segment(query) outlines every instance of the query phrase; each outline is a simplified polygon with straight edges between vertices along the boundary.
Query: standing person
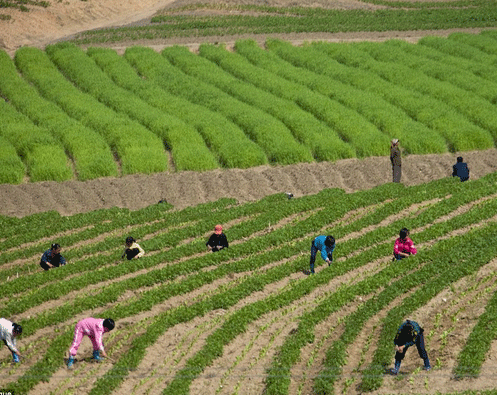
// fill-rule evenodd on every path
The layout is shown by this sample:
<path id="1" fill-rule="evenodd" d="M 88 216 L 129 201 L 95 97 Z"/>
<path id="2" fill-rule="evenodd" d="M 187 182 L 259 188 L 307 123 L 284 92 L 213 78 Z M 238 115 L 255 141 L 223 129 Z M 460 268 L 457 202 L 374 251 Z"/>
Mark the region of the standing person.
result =
<path id="1" fill-rule="evenodd" d="M 226 236 L 223 232 L 223 230 L 222 226 L 218 224 L 215 227 L 214 233 L 211 235 L 206 244 L 207 248 L 211 250 L 212 252 L 216 252 L 229 247 L 228 241 Z"/>
<path id="2" fill-rule="evenodd" d="M 391 142 L 390 153 L 390 158 L 392 166 L 393 174 L 393 182 L 396 183 L 400 183 L 401 177 L 401 153 L 399 145 L 399 140 L 394 138 Z"/>
<path id="3" fill-rule="evenodd" d="M 324 261 L 328 263 L 328 266 L 330 266 L 333 259 L 332 254 L 335 248 L 335 240 L 333 236 L 329 235 L 330 236 L 321 235 L 314 239 L 311 245 L 310 270 L 311 275 L 315 274 L 314 267 L 317 251 L 321 251 L 321 256 Z"/>
<path id="4" fill-rule="evenodd" d="M 89 317 L 79 321 L 75 327 L 73 342 L 69 351 L 69 358 L 67 362 L 67 367 L 70 368 L 74 365 L 74 358 L 84 336 L 88 336 L 92 342 L 93 346 L 93 359 L 100 363 L 101 360 L 100 351 L 103 357 L 108 357 L 104 349 L 103 340 L 103 334 L 109 332 L 114 329 L 115 325 L 114 320 L 110 318 L 102 319 Z"/>
<path id="5" fill-rule="evenodd" d="M 66 261 L 64 257 L 60 254 L 61 248 L 59 244 L 55 243 L 51 245 L 49 250 L 45 251 L 41 258 L 40 265 L 44 270 L 48 270 L 57 267 L 66 265 Z"/>
<path id="6" fill-rule="evenodd" d="M 423 330 L 416 321 L 407 320 L 401 324 L 397 331 L 394 341 L 396 351 L 394 368 L 390 370 L 390 374 L 397 375 L 399 372 L 401 363 L 405 356 L 407 350 L 411 345 L 416 345 L 419 356 L 424 360 L 424 370 L 429 371 L 431 368 L 429 359 L 425 349 L 423 332 L 425 331 Z"/>
<path id="7" fill-rule="evenodd" d="M 467 181 L 469 178 L 469 174 L 470 172 L 468 167 L 466 163 L 464 162 L 462 157 L 458 157 L 457 159 L 457 163 L 453 165 L 453 171 L 452 176 L 455 177 L 459 177 L 461 181 L 462 182 Z"/>
<path id="8" fill-rule="evenodd" d="M 122 258 L 126 257 L 129 261 L 135 258 L 137 259 L 143 256 L 145 252 L 144 251 L 140 246 L 140 245 L 136 243 L 135 239 L 132 237 L 127 237 L 125 241 L 125 249 L 122 255 Z"/>
<path id="9" fill-rule="evenodd" d="M 4 318 L 0 318 L 0 338 L 9 349 L 11 351 L 14 363 L 19 363 L 20 361 L 21 355 L 19 351 L 16 346 L 16 337 L 22 334 L 22 326 L 12 322 Z"/>
<path id="10" fill-rule="evenodd" d="M 412 240 L 408 237 L 410 233 L 407 228 L 402 228 L 399 234 L 399 238 L 396 239 L 394 246 L 394 250 L 393 252 L 394 256 L 393 260 L 400 260 L 416 254 L 417 250 Z"/>

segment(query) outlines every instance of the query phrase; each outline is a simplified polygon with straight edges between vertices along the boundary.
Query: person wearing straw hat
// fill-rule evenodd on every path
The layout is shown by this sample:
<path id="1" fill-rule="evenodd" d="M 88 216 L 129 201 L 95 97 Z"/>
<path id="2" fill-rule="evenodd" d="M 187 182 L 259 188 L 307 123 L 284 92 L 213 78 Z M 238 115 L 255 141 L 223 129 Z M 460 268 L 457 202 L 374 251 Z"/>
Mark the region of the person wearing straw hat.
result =
<path id="1" fill-rule="evenodd" d="M 393 182 L 396 183 L 400 183 L 401 177 L 401 153 L 399 145 L 399 140 L 394 138 L 391 142 L 390 153 L 390 160 L 392 165 L 393 177 Z"/>
<path id="2" fill-rule="evenodd" d="M 223 232 L 223 227 L 219 224 L 215 226 L 215 230 L 213 234 L 211 235 L 206 244 L 207 248 L 211 250 L 213 252 L 217 252 L 225 248 L 228 248 L 229 244 L 226 236 Z"/>

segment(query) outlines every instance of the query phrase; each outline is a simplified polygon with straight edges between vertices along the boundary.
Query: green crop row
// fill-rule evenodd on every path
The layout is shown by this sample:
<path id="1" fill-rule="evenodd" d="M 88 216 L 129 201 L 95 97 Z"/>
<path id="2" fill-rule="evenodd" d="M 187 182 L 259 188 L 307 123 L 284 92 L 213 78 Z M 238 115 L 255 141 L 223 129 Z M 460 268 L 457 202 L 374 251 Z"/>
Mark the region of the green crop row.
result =
<path id="1" fill-rule="evenodd" d="M 463 89 L 471 92 L 493 103 L 497 102 L 497 83 L 480 77 L 470 70 L 466 70 L 460 66 L 456 66 L 450 63 L 449 56 L 440 55 L 439 59 L 435 60 L 430 60 L 424 54 L 429 51 L 426 47 L 422 47 L 418 45 L 412 45 L 400 40 L 389 40 L 381 48 L 383 59 L 386 60 L 395 53 L 395 57 L 390 58 L 393 61 L 400 62 L 404 65 L 422 72 L 429 76 L 440 80 L 449 82 Z M 393 51 L 391 47 L 396 48 Z"/>
<path id="2" fill-rule="evenodd" d="M 497 330 L 495 318 L 497 314 L 497 293 L 495 293 L 487 305 L 484 313 L 480 315 L 477 323 L 473 329 L 463 349 L 459 354 L 457 364 L 454 370 L 455 376 L 459 378 L 470 377 L 478 377 L 483 363 L 489 352 L 492 342 L 497 336 Z"/>
<path id="3" fill-rule="evenodd" d="M 287 293 L 287 295 L 279 295 L 275 297 L 268 297 L 264 301 L 258 302 L 243 308 L 236 312 L 225 325 L 210 336 L 205 347 L 195 356 L 188 361 L 187 365 L 182 371 L 178 372 L 174 381 L 165 389 L 163 393 L 168 394 L 173 394 L 188 393 L 188 383 L 192 381 L 204 368 L 212 362 L 212 358 L 218 355 L 222 352 L 222 345 L 227 343 L 242 331 L 244 331 L 248 323 L 258 318 L 263 314 L 276 308 L 280 308 L 291 301 L 293 297 L 299 297 L 299 292 L 295 289 L 302 284 L 300 283 Z M 334 295 L 340 302 L 341 306 L 362 291 L 371 292 L 371 286 L 367 280 L 364 284 L 360 284 L 355 287 L 353 292 L 349 293 L 347 297 Z M 320 282 L 324 282 L 336 276 L 338 272 L 344 272 L 351 268 L 347 265 L 355 260 L 355 258 L 348 260 L 346 266 L 333 267 L 334 271 L 333 275 L 324 276 L 319 277 Z M 299 344 L 302 345 L 312 340 L 313 336 L 306 332 L 302 333 L 298 329 L 297 332 L 302 340 Z M 377 276 L 382 279 L 382 285 L 392 281 L 391 275 L 387 276 L 383 273 Z M 276 377 L 282 377 L 281 363 L 277 363 L 277 368 L 273 375 Z M 371 260 L 370 250 L 362 254 L 368 257 L 364 262 L 365 263 Z M 344 245 L 345 253 L 355 250 L 357 247 L 351 248 Z M 436 267 L 430 266 L 431 275 L 437 271 Z M 384 253 L 388 251 L 388 245 L 384 244 L 382 249 Z M 303 287 L 302 294 L 308 294 L 310 290 Z M 322 304 L 329 308 L 329 301 L 326 301 Z M 445 231 L 449 231 L 450 227 L 444 226 Z M 440 254 L 446 256 L 445 250 Z M 310 283 L 306 281 L 305 285 L 308 286 Z M 284 392 L 275 391 L 274 393 L 284 393 Z M 322 320 L 328 315 L 324 314 Z M 467 240 L 464 245 L 468 245 Z M 291 344 L 295 344 L 292 340 Z"/>
<path id="4" fill-rule="evenodd" d="M 16 52 L 15 59 L 16 64 L 25 79 L 34 84 L 46 98 L 55 102 L 65 110 L 68 114 L 99 133 L 105 138 L 107 142 L 118 154 L 123 174 L 148 173 L 163 171 L 168 167 L 163 143 L 158 137 L 140 124 L 131 120 L 127 117 L 116 113 L 92 97 L 79 91 L 73 84 L 66 80 L 49 59 L 47 55 L 40 50 L 35 48 L 23 47 Z M 84 147 L 91 150 L 93 146 Z"/>
<path id="5" fill-rule="evenodd" d="M 4 51 L 0 57 L 3 72 L 0 78 L 0 92 L 13 107 L 40 128 L 37 136 L 53 137 L 54 144 L 44 143 L 45 150 L 36 143 L 36 161 L 32 148 L 28 156 L 25 146 L 33 147 L 34 138 L 28 126 L 14 146 L 31 180 L 63 180 L 75 177 L 81 180 L 118 174 L 118 163 L 122 174 L 158 172 L 167 169 L 169 154 L 175 170 L 206 170 L 220 166 L 246 168 L 270 163 L 280 164 L 387 155 L 390 138 L 400 138 L 407 153 L 424 154 L 494 148 L 497 137 L 497 122 L 494 109 L 497 95 L 493 32 L 476 35 L 455 35 L 448 38 L 425 38 L 415 45 L 401 42 L 340 44 L 316 43 L 299 47 L 277 40 L 268 40 L 264 50 L 252 41 L 236 42 L 236 54 L 216 45 L 200 45 L 199 55 L 191 53 L 184 47 L 167 48 L 161 55 L 148 48 L 129 48 L 123 57 L 109 49 L 90 48 L 86 53 L 67 43 L 46 47 L 48 56 L 38 49 L 21 48 L 14 58 L 22 78 Z M 13 181 L 21 182 L 19 161 L 15 160 Z M 14 142 L 14 125 L 10 122 L 9 141 Z"/>
<path id="6" fill-rule="evenodd" d="M 418 41 L 418 45 L 439 51 L 439 52 L 450 56 L 454 59 L 452 63 L 457 65 L 460 61 L 461 66 L 475 73 L 475 74 L 491 80 L 495 81 L 496 71 L 492 61 L 495 57 L 481 51 L 473 46 L 463 43 L 459 43 L 454 40 L 450 40 L 443 38 L 431 36 L 427 36 Z"/>
<path id="7" fill-rule="evenodd" d="M 89 48 L 87 53 L 113 80 L 115 84 L 130 91 L 161 111 L 170 112 L 187 123 L 194 126 L 203 137 L 212 151 L 217 155 L 219 161 L 224 167 L 233 168 L 247 168 L 267 164 L 267 158 L 263 151 L 234 124 L 225 117 L 218 113 L 179 97 L 170 94 L 152 82 L 141 78 L 125 59 L 120 56 L 113 50 L 97 48 Z"/>
<path id="8" fill-rule="evenodd" d="M 496 234 L 497 226 L 494 222 L 479 229 L 471 231 L 461 237 L 462 241 L 456 253 L 452 249 L 455 240 L 449 240 L 443 243 L 445 250 L 445 255 L 439 256 L 440 266 L 435 273 L 431 264 L 426 265 L 425 273 L 409 279 L 410 275 L 404 279 L 405 287 L 398 287 L 400 292 L 411 289 L 417 285 L 422 286 L 409 297 L 405 299 L 401 305 L 391 310 L 385 320 L 384 326 L 378 342 L 378 348 L 369 367 L 364 374 L 362 387 L 367 391 L 379 388 L 383 379 L 383 367 L 391 363 L 392 357 L 392 330 L 401 323 L 404 318 L 425 304 L 453 282 L 476 271 L 495 257 L 495 248 L 487 243 L 487 236 Z"/>
<path id="9" fill-rule="evenodd" d="M 473 149 L 477 146 L 493 147 L 493 142 L 491 135 L 437 99 L 409 90 L 385 80 L 376 74 L 363 69 L 362 62 L 366 60 L 362 53 L 350 45 L 335 45 L 323 43 L 317 43 L 310 46 L 298 48 L 279 41 L 271 41 L 266 45 L 279 56 L 297 66 L 307 68 L 316 72 L 352 85 L 358 88 L 381 95 L 385 99 L 404 110 L 409 116 L 435 130 L 445 138 L 450 149 L 463 151 Z M 322 57 L 323 53 L 330 57 Z M 472 138 L 468 139 L 469 134 Z"/>
<path id="10" fill-rule="evenodd" d="M 330 310 L 335 311 L 350 299 L 351 295 L 366 295 L 373 291 L 372 283 L 366 286 L 369 281 L 373 282 L 372 278 L 362 283 L 352 286 L 332 295 L 307 316 L 303 317 L 295 334 L 287 338 L 268 373 L 268 393 L 275 394 L 288 393 L 281 388 L 287 388 L 290 380 L 289 373 L 291 367 L 299 358 L 300 349 L 312 338 L 313 328 L 330 314 Z M 350 323 L 350 328 L 341 336 L 348 341 L 339 340 L 328 353 L 327 365 L 320 379 L 318 379 L 320 390 L 330 394 L 330 386 L 340 374 L 340 367 L 346 361 L 344 344 L 351 344 L 354 340 L 351 331 L 357 335 L 362 327 L 365 319 L 374 315 L 383 305 L 379 304 L 377 297 L 363 307 L 360 313 L 356 313 L 347 319 Z M 340 246 L 345 253 L 363 248 L 374 243 L 375 247 L 364 254 L 355 256 L 346 260 L 346 266 L 355 265 L 355 260 L 363 264 L 382 257 L 391 251 L 391 242 L 384 242 L 388 235 L 401 226 L 406 219 L 402 219 L 386 227 L 380 228 L 363 236 L 364 243 L 359 239 L 349 241 Z M 497 205 L 497 201 L 493 198 L 482 207 L 477 207 L 448 221 L 434 225 L 421 232 L 416 232 L 416 242 L 421 243 L 439 238 L 452 231 L 483 221 L 492 216 Z M 485 184 L 480 190 L 470 197 L 457 195 L 437 203 L 417 217 L 408 219 L 409 227 L 415 229 L 428 223 L 432 223 L 435 219 L 445 215 L 464 204 L 492 193 L 491 185 Z M 419 266 L 421 257 L 427 261 L 430 268 L 440 259 L 447 256 L 447 244 L 441 244 L 445 246 L 442 252 L 436 252 L 439 247 L 435 246 L 427 251 L 421 252 L 416 258 L 416 262 L 410 262 L 408 266 L 400 269 L 394 266 L 385 269 L 385 273 L 392 273 L 385 277 L 383 273 L 377 275 L 380 282 L 375 287 L 385 286 L 385 280 L 390 283 L 392 278 L 399 277 L 404 272 L 411 272 Z M 451 247 L 457 250 L 456 242 L 450 238 Z M 395 289 L 399 286 L 395 282 L 389 289 Z M 461 245 L 467 246 L 469 242 L 462 240 Z M 338 228 L 334 233 L 340 235 Z M 438 269 L 430 269 L 436 273 Z"/>
<path id="11" fill-rule="evenodd" d="M 57 320 L 64 319 L 67 317 L 68 312 L 74 313 L 75 310 L 66 311 L 66 308 L 62 308 L 57 316 Z M 238 266 L 238 270 L 244 271 L 247 270 L 246 266 L 240 262 L 240 264 L 232 266 L 224 266 L 224 270 L 234 268 L 235 271 Z M 130 286 L 132 282 L 128 281 L 122 284 L 118 284 L 117 287 L 123 291 L 134 288 Z M 100 303 L 97 299 L 96 301 L 94 296 L 91 296 L 87 298 L 88 300 L 88 306 L 92 306 L 94 307 Z M 26 327 L 36 328 L 40 325 L 40 321 L 35 319 L 30 323 L 25 323 Z M 177 266 L 176 270 L 180 269 L 179 273 L 183 272 L 188 269 L 187 265 L 182 264 Z M 111 295 L 116 287 L 112 286 L 105 290 L 104 295 Z M 151 274 L 143 277 L 155 278 L 156 281 L 164 278 L 164 276 L 155 276 Z M 137 303 L 137 307 L 139 310 L 144 308 L 143 303 Z M 194 280 L 192 284 L 194 288 L 199 285 L 198 280 Z M 198 259 L 199 263 L 205 266 L 205 258 L 203 259 Z M 98 300 L 109 300 L 108 296 L 103 298 L 99 295 Z M 153 302 L 152 305 L 157 302 L 157 297 L 152 297 L 151 301 Z M 212 277 L 212 275 L 208 273 L 204 273 L 202 277 Z M 165 297 L 165 294 L 159 290 L 158 296 Z M 265 259 L 260 259 L 261 264 L 266 264 L 267 260 Z M 188 284 L 183 284 L 178 289 L 183 288 Z M 85 308 L 85 304 L 80 304 L 79 307 Z M 174 287 L 172 288 L 167 288 L 172 292 L 174 292 Z M 162 270 L 170 271 L 170 269 L 166 268 Z M 54 366 L 51 360 L 49 365 Z M 322 196 L 326 198 L 326 195 Z M 219 254 L 217 257 L 221 257 Z M 26 376 L 29 378 L 29 374 Z M 53 324 L 53 319 L 51 321 Z M 43 370 L 46 372 L 46 369 Z M 195 271 L 199 269 L 197 268 Z M 41 322 L 45 322 L 44 320 Z"/>
<path id="12" fill-rule="evenodd" d="M 264 111 L 279 119 L 290 129 L 297 140 L 308 148 L 316 159 L 322 161 L 327 160 L 332 161 L 355 156 L 353 149 L 342 141 L 335 131 L 313 116 L 300 108 L 297 104 L 279 97 L 279 95 L 266 93 L 250 84 L 244 83 L 240 74 L 253 74 L 254 70 L 247 70 L 246 65 L 238 62 L 233 67 L 240 73 L 234 77 L 222 71 L 223 65 L 220 58 L 229 53 L 219 47 L 201 45 L 200 50 L 200 56 L 194 55 L 185 47 L 171 47 L 164 50 L 163 55 L 173 64 L 187 74 L 195 77 L 202 81 L 213 85 L 239 100 L 243 101 Z M 209 63 L 203 56 L 213 61 Z M 217 51 L 220 56 L 215 56 Z"/>
<path id="13" fill-rule="evenodd" d="M 81 34 L 72 41 L 79 43 L 113 42 L 127 40 L 136 40 L 179 37 L 196 37 L 256 34 L 297 33 L 322 32 L 379 31 L 431 30 L 457 28 L 496 27 L 497 13 L 493 1 L 469 2 L 446 2 L 442 5 L 430 2 L 396 2 L 376 0 L 374 3 L 380 4 L 386 8 L 373 10 L 336 10 L 313 7 L 296 7 L 234 6 L 224 7 L 224 14 L 219 16 L 194 15 L 192 10 L 205 8 L 216 9 L 220 5 L 194 5 L 189 7 L 187 13 L 181 8 L 168 10 L 167 14 L 154 17 L 151 25 L 111 29 L 92 30 Z M 239 14 L 245 10 L 256 15 Z M 405 9 L 389 9 L 393 7 Z M 175 11 L 181 15 L 174 15 Z"/>
<path id="14" fill-rule="evenodd" d="M 493 137 L 489 132 L 474 123 L 449 104 L 444 103 L 444 97 L 432 96 L 421 91 L 413 90 L 406 81 L 410 79 L 410 71 L 405 69 L 397 70 L 399 75 L 395 77 L 395 70 L 391 71 L 393 82 L 388 80 L 386 75 L 389 71 L 386 65 L 380 64 L 353 46 L 340 45 L 334 46 L 324 44 L 318 47 L 342 64 L 351 68 L 359 74 L 364 73 L 371 79 L 385 87 L 389 85 L 392 89 L 389 94 L 386 90 L 383 91 L 391 102 L 397 100 L 398 105 L 405 109 L 412 117 L 436 130 L 445 138 L 452 149 L 457 151 L 473 149 L 477 146 L 484 147 L 493 147 Z M 383 66 L 387 69 L 382 75 L 380 70 Z M 431 94 L 436 93 L 432 89 Z M 430 85 L 431 81 L 425 84 Z"/>
<path id="15" fill-rule="evenodd" d="M 204 45 L 199 48 L 200 55 L 205 57 L 231 72 L 236 74 L 238 78 L 247 79 L 261 88 L 267 89 L 271 87 L 274 94 L 293 101 L 305 110 L 311 113 L 318 119 L 323 121 L 336 131 L 342 139 L 350 144 L 359 157 L 380 156 L 388 154 L 389 136 L 381 132 L 373 125 L 360 115 L 332 99 L 308 90 L 301 86 L 287 81 L 258 69 L 236 54 L 229 53 L 221 48 L 210 45 Z M 313 124 L 307 121 L 308 127 L 312 128 Z M 343 151 L 338 144 L 338 152 Z M 331 146 L 329 150 L 336 150 Z M 335 145 L 334 141 L 330 142 Z"/>
<path id="16" fill-rule="evenodd" d="M 497 59 L 497 42 L 495 39 L 495 31 L 489 31 L 485 34 L 473 35 L 462 33 L 452 33 L 448 36 L 448 40 L 452 40 L 459 44 L 468 45 L 477 49 L 488 55 L 489 56 L 485 59 L 485 63 L 494 64 Z"/>
<path id="17" fill-rule="evenodd" d="M 489 132 L 495 141 L 497 137 L 497 119 L 495 112 L 494 105 L 483 99 L 474 93 L 459 88 L 450 83 L 440 81 L 412 68 L 408 67 L 407 62 L 402 58 L 403 50 L 396 48 L 388 47 L 384 45 L 372 43 L 359 43 L 353 47 L 372 56 L 364 56 L 359 67 L 372 72 L 397 85 L 439 99 L 457 110 L 473 122 Z M 485 145 L 485 140 L 480 142 Z M 354 64 L 358 64 L 356 58 Z"/>
<path id="18" fill-rule="evenodd" d="M 239 126 L 253 140 L 264 150 L 270 162 L 280 164 L 287 164 L 313 161 L 312 155 L 306 148 L 297 142 L 289 130 L 282 123 L 271 116 L 238 100 L 234 99 L 222 91 L 194 78 L 187 76 L 172 65 L 163 57 L 149 48 L 137 47 L 132 47 L 127 49 L 124 56 L 140 73 L 174 94 L 198 104 L 203 105 L 212 110 L 221 113 Z"/>
<path id="19" fill-rule="evenodd" d="M 68 180 L 73 177 L 71 166 L 62 146 L 54 138 L 48 131 L 35 125 L 30 119 L 16 111 L 12 106 L 0 99 L 0 122 L 2 126 L 0 133 L 5 138 L 14 146 L 18 156 L 23 159 L 27 169 L 26 169 L 31 181 L 46 181 L 50 180 L 61 181 Z M 24 174 L 20 173 L 17 182 L 9 181 L 12 183 L 19 183 L 23 180 Z M 2 167 L 4 171 L 10 167 L 6 165 Z M 1 182 L 10 182 L 5 180 Z M 14 167 L 18 168 L 18 164 Z"/>
<path id="20" fill-rule="evenodd" d="M 86 56 L 82 50 L 73 45 L 66 43 L 50 47 L 47 51 L 54 62 L 64 75 L 84 91 L 92 95 L 98 100 L 119 113 L 123 113 L 142 124 L 157 135 L 171 151 L 176 170 L 210 170 L 218 167 L 217 162 L 199 134 L 193 127 L 186 124 L 170 112 L 164 112 L 150 105 L 130 92 L 118 87 L 95 63 L 92 59 Z"/>
<path id="21" fill-rule="evenodd" d="M 406 226 L 412 230 L 416 243 L 429 243 L 427 248 L 422 247 L 417 257 L 385 268 L 356 286 L 330 291 L 330 298 L 322 302 L 315 311 L 297 318 L 301 324 L 291 343 L 295 344 L 290 359 L 295 357 L 305 341 L 313 341 L 313 326 L 317 320 L 323 320 L 356 294 L 369 295 L 382 285 L 388 285 L 374 306 L 366 305 L 357 316 L 351 315 L 347 337 L 339 341 L 344 346 L 350 343 L 365 321 L 388 301 L 425 283 L 428 296 L 447 286 L 449 281 L 471 272 L 495 256 L 494 234 L 496 224 L 487 221 L 496 211 L 495 186 L 496 178 L 495 174 L 466 183 L 450 178 L 409 188 L 392 183 L 368 191 L 346 194 L 340 190 L 323 191 L 317 195 L 288 200 L 283 194 L 271 196 L 259 202 L 237 205 L 230 199 L 180 211 L 170 211 L 168 206 L 159 205 L 135 212 L 117 209 L 86 214 L 60 221 L 64 230 L 57 231 L 57 215 L 47 214 L 13 220 L 5 218 L 2 223 L 7 235 L 27 228 L 24 244 L 18 247 L 29 255 L 45 243 L 36 236 L 50 237 L 58 234 L 70 247 L 71 265 L 50 272 L 25 273 L 19 278 L 4 283 L 1 290 L 3 296 L 16 295 L 16 303 L 6 303 L 1 315 L 19 315 L 27 337 L 49 326 L 58 331 L 50 336 L 48 348 L 39 346 L 19 379 L 13 377 L 5 387 L 14 392 L 26 393 L 41 380 L 48 380 L 62 365 L 62 358 L 70 342 L 70 329 L 63 324 L 70 317 L 91 313 L 97 309 L 99 313 L 119 320 L 149 311 L 175 296 L 185 295 L 185 303 L 169 311 L 153 314 L 145 333 L 132 337 L 130 348 L 116 359 L 114 366 L 92 385 L 92 393 L 109 393 L 116 391 L 133 369 L 139 367 L 147 350 L 167 329 L 219 308 L 226 309 L 266 286 L 284 280 L 307 267 L 310 242 L 316 234 L 331 232 L 338 240 L 334 266 L 325 269 L 321 260 L 316 263 L 320 271 L 316 276 L 291 282 L 280 292 L 269 295 L 234 312 L 228 321 L 213 332 L 201 349 L 188 360 L 185 369 L 178 372 L 165 389 L 164 393 L 188 393 L 190 382 L 221 354 L 225 346 L 262 315 L 303 299 L 313 290 L 324 286 L 339 275 L 350 273 L 376 259 L 389 259 L 394 238 L 400 228 Z M 139 260 L 115 264 L 119 254 L 116 247 L 123 239 L 116 231 L 134 233 L 149 254 Z M 231 223 L 228 230 L 231 247 L 219 254 L 203 254 L 206 235 L 216 222 Z M 197 300 L 188 298 L 189 292 L 235 273 L 244 274 L 238 282 Z M 425 303 L 418 292 L 398 310 L 391 310 L 392 325 L 398 325 L 398 317 Z M 471 226 L 478 229 L 444 240 L 451 232 Z M 47 302 L 66 296 L 72 292 L 77 295 L 53 307 Z M 360 209 L 364 212 L 351 222 L 345 220 L 348 214 Z M 46 222 L 49 230 L 43 233 L 29 227 Z M 83 292 L 83 289 L 105 282 L 100 291 Z M 14 248 L 5 262 L 14 262 L 19 256 Z M 36 306 L 38 311 L 29 317 L 22 315 Z M 447 273 L 451 265 L 466 270 Z M 286 379 L 282 369 L 283 381 L 273 382 L 280 389 Z M 471 204 L 475 206 L 459 213 L 458 208 Z M 389 325 L 384 338 L 391 344 Z M 449 214 L 455 215 L 449 220 L 438 220 Z M 414 210 L 402 216 L 396 216 L 410 208 Z M 127 292 L 134 292 L 134 298 L 126 298 Z M 285 369 L 293 365 L 285 358 Z M 363 385 L 380 385 L 363 380 Z M 484 252 L 480 258 L 475 257 L 476 251 Z M 468 260 L 476 264 L 464 266 Z M 390 345 L 387 357 L 392 358 Z M 491 238 L 483 239 L 486 231 Z"/>
<path id="22" fill-rule="evenodd" d="M 112 154 L 109 147 L 99 135 L 70 118 L 57 106 L 41 98 L 36 90 L 26 82 L 20 78 L 11 59 L 4 51 L 0 51 L 0 90 L 3 97 L 7 98 L 14 107 L 29 118 L 36 124 L 49 130 L 57 141 L 60 141 L 66 151 L 74 161 L 75 169 L 79 179 L 84 180 L 107 176 L 117 176 L 117 168 Z"/>
<path id="23" fill-rule="evenodd" d="M 291 85 L 282 83 L 278 84 L 276 79 L 270 77 L 275 74 L 294 83 L 293 88 L 298 92 L 302 91 L 304 86 L 315 92 L 334 99 L 362 115 L 384 133 L 391 137 L 395 137 L 403 141 L 403 146 L 407 152 L 419 154 L 440 152 L 447 152 L 447 147 L 445 141 L 437 132 L 412 119 L 402 110 L 385 100 L 379 95 L 355 88 L 332 78 L 318 74 L 300 67 L 296 67 L 277 56 L 273 52 L 263 50 L 252 40 L 238 40 L 235 45 L 236 52 L 258 67 L 257 73 L 249 74 L 253 83 L 276 94 L 285 95 L 287 91 L 292 93 Z M 261 68 L 267 70 L 269 74 L 262 74 Z M 254 76 L 260 75 L 264 76 L 256 81 Z M 232 68 L 230 72 L 239 74 L 236 69 Z"/>
<path id="24" fill-rule="evenodd" d="M 1 135 L 0 136 L 2 147 L 4 148 L 0 156 L 0 161 L 1 165 L 0 172 L 0 182 L 7 183 L 18 184 L 22 182 L 26 171 L 25 166 L 19 157 L 14 146 L 10 142 L 8 139 Z"/>

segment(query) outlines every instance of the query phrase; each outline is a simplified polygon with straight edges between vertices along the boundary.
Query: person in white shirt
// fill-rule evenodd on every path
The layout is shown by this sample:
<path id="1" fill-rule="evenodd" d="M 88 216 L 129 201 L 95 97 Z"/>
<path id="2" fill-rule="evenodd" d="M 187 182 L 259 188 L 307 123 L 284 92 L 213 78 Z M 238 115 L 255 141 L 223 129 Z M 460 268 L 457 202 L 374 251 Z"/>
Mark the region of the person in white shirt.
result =
<path id="1" fill-rule="evenodd" d="M 14 363 L 20 363 L 21 354 L 16 346 L 16 337 L 22 333 L 22 326 L 16 323 L 14 323 L 4 318 L 0 318 L 0 338 L 9 349 L 12 354 Z"/>
<path id="2" fill-rule="evenodd" d="M 125 243 L 126 247 L 123 253 L 122 258 L 126 257 L 129 260 L 135 259 L 139 258 L 143 256 L 145 252 L 144 251 L 136 241 L 133 237 L 127 237 Z"/>

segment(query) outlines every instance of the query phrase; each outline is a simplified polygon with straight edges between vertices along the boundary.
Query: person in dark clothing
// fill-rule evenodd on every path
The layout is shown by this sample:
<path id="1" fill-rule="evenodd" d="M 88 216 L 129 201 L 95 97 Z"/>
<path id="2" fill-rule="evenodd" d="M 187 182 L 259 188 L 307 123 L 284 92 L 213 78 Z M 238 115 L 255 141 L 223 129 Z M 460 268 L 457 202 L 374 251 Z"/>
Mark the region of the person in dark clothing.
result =
<path id="1" fill-rule="evenodd" d="M 393 182 L 396 183 L 400 183 L 401 179 L 401 151 L 399 145 L 399 140 L 394 138 L 391 142 L 390 153 L 390 160 L 392 165 L 393 177 Z"/>
<path id="2" fill-rule="evenodd" d="M 401 324 L 394 339 L 395 349 L 396 347 L 395 362 L 394 369 L 390 369 L 390 373 L 394 375 L 398 374 L 400 369 L 401 363 L 405 356 L 407 350 L 411 345 L 416 345 L 419 356 L 424 360 L 424 370 L 429 371 L 431 368 L 430 362 L 425 348 L 423 335 L 424 331 L 416 321 L 407 320 Z"/>
<path id="3" fill-rule="evenodd" d="M 329 235 L 330 236 L 321 235 L 314 239 L 311 245 L 310 270 L 311 275 L 315 274 L 314 268 L 317 252 L 320 251 L 322 259 L 330 266 L 333 260 L 333 256 L 332 255 L 335 248 L 335 240 L 333 236 Z"/>
<path id="4" fill-rule="evenodd" d="M 457 163 L 453 166 L 453 171 L 452 176 L 455 177 L 459 177 L 461 181 L 462 182 L 467 181 L 469 178 L 469 174 L 470 172 L 468 167 L 466 163 L 464 162 L 462 157 L 458 157 L 457 159 Z"/>
<path id="5" fill-rule="evenodd" d="M 137 244 L 135 239 L 131 236 L 126 238 L 125 243 L 125 249 L 122 255 L 122 258 L 126 257 L 129 260 L 141 258 L 145 253 L 144 251 L 139 244 Z"/>
<path id="6" fill-rule="evenodd" d="M 44 270 L 48 270 L 57 267 L 66 265 L 66 261 L 64 257 L 60 255 L 61 248 L 59 244 L 54 243 L 49 250 L 45 251 L 41 258 L 40 265 Z"/>
<path id="7" fill-rule="evenodd" d="M 226 236 L 223 232 L 222 227 L 221 225 L 217 225 L 216 224 L 214 233 L 211 235 L 206 244 L 207 248 L 208 248 L 213 252 L 217 252 L 221 250 L 221 249 L 228 248 L 229 246 L 228 241 Z"/>

